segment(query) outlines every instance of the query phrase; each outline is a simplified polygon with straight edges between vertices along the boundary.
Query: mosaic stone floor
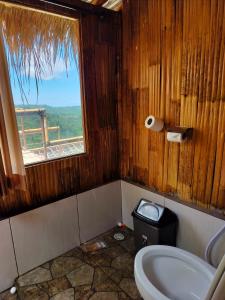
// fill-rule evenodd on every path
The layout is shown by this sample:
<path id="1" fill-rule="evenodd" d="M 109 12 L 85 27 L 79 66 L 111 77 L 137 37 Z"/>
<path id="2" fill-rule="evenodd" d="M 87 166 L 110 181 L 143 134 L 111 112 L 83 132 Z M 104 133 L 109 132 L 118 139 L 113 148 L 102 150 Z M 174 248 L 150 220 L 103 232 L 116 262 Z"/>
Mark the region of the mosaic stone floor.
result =
<path id="1" fill-rule="evenodd" d="M 86 254 L 79 247 L 72 250 L 19 277 L 16 281 L 18 291 L 17 295 L 10 295 L 8 291 L 4 293 L 0 294 L 0 300 L 88 300 L 116 300 L 141 299 L 137 290 L 134 279 L 133 273 L 134 253 L 135 255 L 134 239 L 131 231 L 127 229 L 123 230 L 125 237 L 125 241 L 116 241 L 113 237 L 114 233 L 119 230 L 113 229 L 97 238 L 96 240 L 100 239 L 106 241 L 108 247 L 90 254 Z"/>

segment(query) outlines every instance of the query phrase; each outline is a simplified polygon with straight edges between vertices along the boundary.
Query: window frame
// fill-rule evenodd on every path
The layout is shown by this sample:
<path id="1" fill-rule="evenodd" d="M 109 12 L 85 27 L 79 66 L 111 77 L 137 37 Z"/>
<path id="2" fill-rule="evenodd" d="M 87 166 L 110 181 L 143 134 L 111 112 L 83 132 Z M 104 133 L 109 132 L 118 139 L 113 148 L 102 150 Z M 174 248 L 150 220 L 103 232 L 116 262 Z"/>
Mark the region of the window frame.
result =
<path id="1" fill-rule="evenodd" d="M 77 157 L 87 156 L 89 152 L 88 133 L 87 125 L 86 104 L 85 92 L 84 69 L 83 62 L 84 64 L 83 53 L 82 26 L 81 17 L 81 13 L 76 10 L 69 7 L 63 6 L 56 3 L 54 4 L 49 2 L 45 2 L 37 0 L 32 1 L 26 0 L 21 0 L 16 1 L 10 0 L 2 0 L 6 3 L 8 2 L 13 5 L 32 10 L 37 11 L 44 13 L 56 15 L 60 17 L 65 17 L 76 20 L 78 21 L 79 31 L 79 38 L 78 53 L 79 57 L 78 61 L 79 67 L 80 90 L 81 100 L 81 107 L 82 123 L 83 133 L 84 149 L 83 153 L 73 154 L 56 158 L 51 158 L 46 160 L 24 164 L 25 169 L 34 166 L 45 164 L 50 164 L 51 162 L 69 159 Z"/>

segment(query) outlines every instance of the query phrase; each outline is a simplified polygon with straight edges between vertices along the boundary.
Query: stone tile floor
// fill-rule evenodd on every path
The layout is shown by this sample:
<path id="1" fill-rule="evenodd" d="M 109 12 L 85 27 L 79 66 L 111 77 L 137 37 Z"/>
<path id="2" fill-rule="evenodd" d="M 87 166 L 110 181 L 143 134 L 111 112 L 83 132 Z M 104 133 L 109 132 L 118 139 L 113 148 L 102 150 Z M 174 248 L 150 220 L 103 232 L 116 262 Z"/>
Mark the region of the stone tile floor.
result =
<path id="1" fill-rule="evenodd" d="M 125 235 L 125 241 L 116 241 L 113 237 L 114 233 L 119 231 L 115 228 L 99 237 L 94 240 L 103 240 L 107 242 L 108 247 L 89 254 L 84 253 L 80 247 L 74 249 L 17 278 L 16 283 L 18 293 L 15 295 L 10 295 L 8 291 L 0 294 L 0 300 L 88 300 L 116 300 L 141 299 L 137 290 L 134 279 L 133 269 L 135 250 L 134 243 L 134 239 L 131 231 L 127 229 L 122 230 Z"/>

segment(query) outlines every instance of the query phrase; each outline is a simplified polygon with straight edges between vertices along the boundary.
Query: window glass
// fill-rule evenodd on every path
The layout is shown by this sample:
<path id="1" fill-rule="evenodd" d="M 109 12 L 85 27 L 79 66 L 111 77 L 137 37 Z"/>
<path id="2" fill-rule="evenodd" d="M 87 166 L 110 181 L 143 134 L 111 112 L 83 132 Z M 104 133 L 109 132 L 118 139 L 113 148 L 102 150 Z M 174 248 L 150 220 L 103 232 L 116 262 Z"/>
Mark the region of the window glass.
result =
<path id="1" fill-rule="evenodd" d="M 50 69 L 48 65 L 44 66 L 44 71 L 38 84 L 38 94 L 34 66 L 32 59 L 30 63 L 29 70 L 24 70 L 24 74 L 30 73 L 29 83 L 24 76 L 22 79 L 22 94 L 21 91 L 21 86 L 18 81 L 16 72 L 9 60 L 9 69 L 13 98 L 17 120 L 18 129 L 23 156 L 24 163 L 25 165 L 68 156 L 85 152 L 81 92 L 80 88 L 79 57 L 76 53 L 76 60 L 71 58 L 67 67 L 63 60 L 63 56 L 59 52 L 57 57 L 53 57 L 53 53 L 50 48 L 49 54 L 52 55 L 49 59 L 54 59 L 54 68 Z M 6 52 L 8 50 L 6 42 L 5 44 Z"/>

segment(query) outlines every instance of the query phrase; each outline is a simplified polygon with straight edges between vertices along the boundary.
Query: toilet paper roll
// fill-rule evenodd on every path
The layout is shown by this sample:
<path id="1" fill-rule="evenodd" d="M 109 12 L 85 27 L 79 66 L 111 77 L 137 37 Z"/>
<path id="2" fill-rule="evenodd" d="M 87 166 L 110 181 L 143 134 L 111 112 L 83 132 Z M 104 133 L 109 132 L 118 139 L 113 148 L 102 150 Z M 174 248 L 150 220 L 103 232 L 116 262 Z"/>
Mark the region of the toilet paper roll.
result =
<path id="1" fill-rule="evenodd" d="M 184 137 L 182 133 L 171 132 L 167 132 L 167 140 L 171 142 L 174 142 L 181 143 L 185 141 Z"/>
<path id="2" fill-rule="evenodd" d="M 158 132 L 162 130 L 164 126 L 164 122 L 162 120 L 151 115 L 147 117 L 145 121 L 145 127 L 154 131 L 157 131 Z"/>

